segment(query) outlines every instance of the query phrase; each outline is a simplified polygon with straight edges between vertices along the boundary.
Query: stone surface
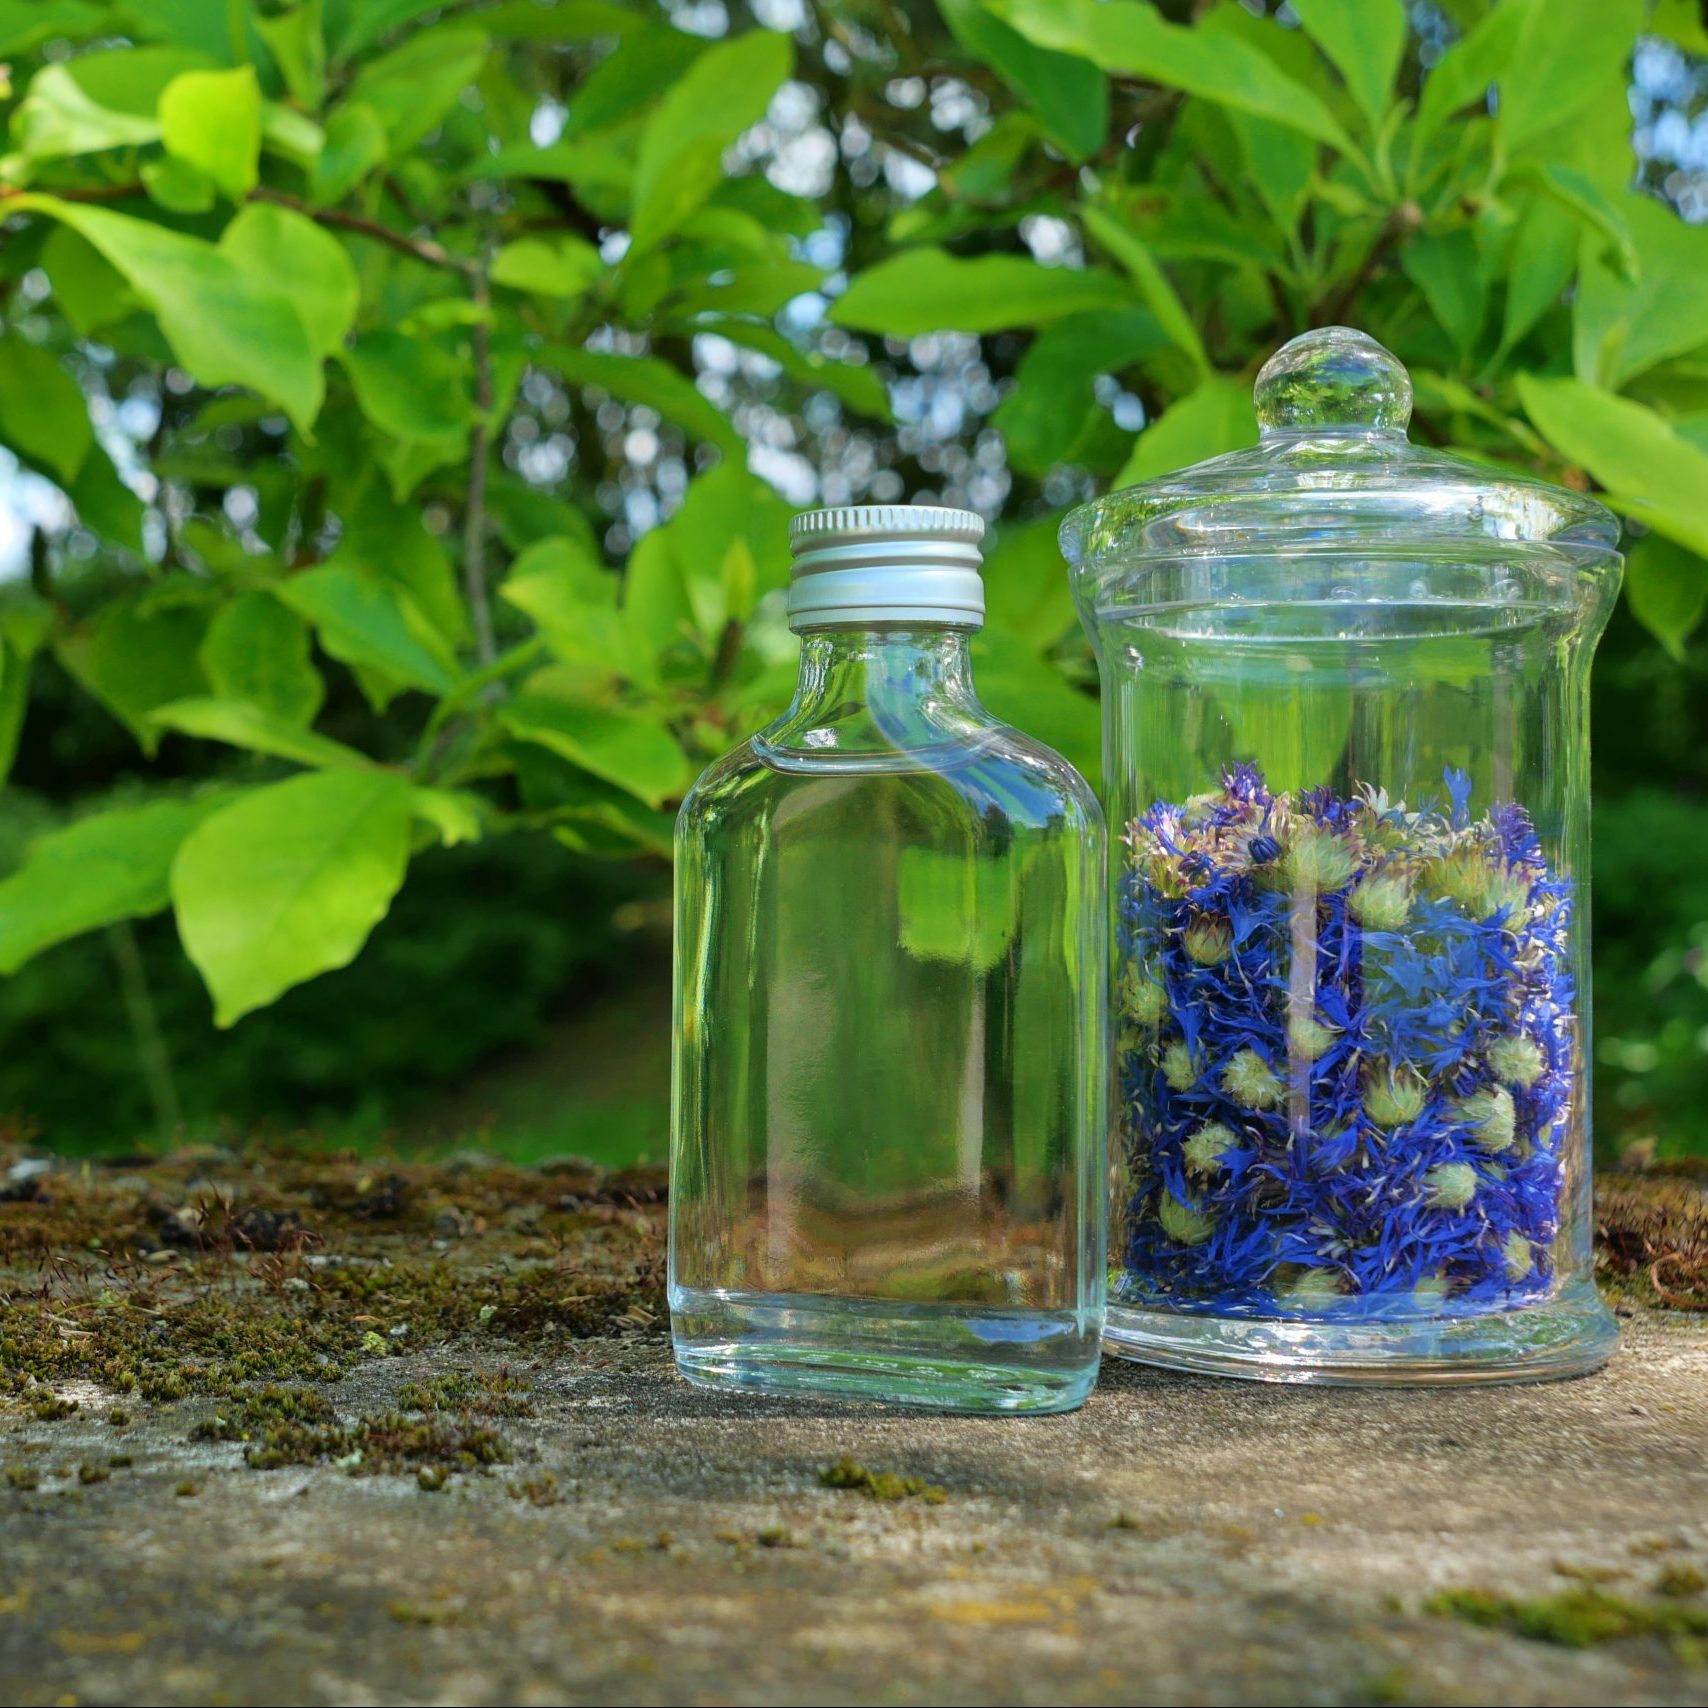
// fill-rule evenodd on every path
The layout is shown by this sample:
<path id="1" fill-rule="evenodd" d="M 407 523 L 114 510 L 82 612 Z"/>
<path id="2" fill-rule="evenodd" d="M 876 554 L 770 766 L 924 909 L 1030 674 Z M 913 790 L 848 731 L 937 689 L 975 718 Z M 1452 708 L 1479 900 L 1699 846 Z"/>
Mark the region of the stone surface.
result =
<path id="1" fill-rule="evenodd" d="M 7 1703 L 1110 1702 L 1698 1703 L 1708 1696 L 1708 1638 L 1635 1636 L 1574 1649 L 1429 1610 L 1440 1591 L 1485 1590 L 1549 1608 L 1574 1595 L 1620 1609 L 1708 1610 L 1692 1572 L 1708 1573 L 1708 1316 L 1625 1304 L 1626 1349 L 1602 1376 L 1554 1386 L 1435 1393 L 1318 1391 L 1217 1383 L 1113 1364 L 1086 1410 L 1068 1418 L 991 1422 L 706 1394 L 677 1379 L 645 1294 L 657 1213 L 645 1194 L 487 1174 L 473 1187 L 410 1171 L 375 1184 L 352 1166 L 331 1185 L 201 1164 L 175 1174 L 68 1180 L 0 1221 L 11 1277 L 0 1334 L 12 1391 L 0 1425 L 0 1700 Z M 162 1340 L 202 1332 L 214 1296 L 300 1326 L 336 1351 L 341 1333 L 376 1336 L 322 1385 L 342 1427 L 420 1410 L 424 1382 L 510 1461 L 463 1471 L 403 1444 L 395 1473 L 336 1459 L 328 1433 L 268 1437 L 312 1461 L 253 1469 L 241 1441 L 191 1438 L 196 1424 L 235 1416 L 253 1385 L 203 1352 L 188 1395 L 158 1397 L 160 1370 L 108 1317 L 153 1312 Z M 240 1179 L 255 1209 L 317 1225 L 319 1248 L 262 1254 L 148 1243 L 174 1204 L 199 1203 L 204 1230 L 231 1223 Z M 895 1501 L 825 1485 L 821 1473 L 844 1458 L 927 1485 Z M 480 1303 L 467 1319 L 395 1264 L 407 1248 L 464 1281 Z M 567 1337 L 531 1309 L 553 1276 L 565 1315 L 603 1298 L 610 1315 Z M 107 1250 L 80 1269 L 25 1236 L 68 1238 L 93 1219 Z M 365 1263 L 373 1286 L 323 1296 L 324 1275 Z M 474 1231 L 453 1241 L 423 1238 L 454 1207 Z M 117 1370 L 143 1372 L 131 1395 L 78 1370 Z M 607 1258 L 564 1256 L 570 1223 Z M 639 1240 L 633 1275 L 610 1255 Z M 455 1371 L 485 1372 L 485 1384 L 445 1385 Z M 271 1339 L 249 1359 L 284 1358 Z"/>

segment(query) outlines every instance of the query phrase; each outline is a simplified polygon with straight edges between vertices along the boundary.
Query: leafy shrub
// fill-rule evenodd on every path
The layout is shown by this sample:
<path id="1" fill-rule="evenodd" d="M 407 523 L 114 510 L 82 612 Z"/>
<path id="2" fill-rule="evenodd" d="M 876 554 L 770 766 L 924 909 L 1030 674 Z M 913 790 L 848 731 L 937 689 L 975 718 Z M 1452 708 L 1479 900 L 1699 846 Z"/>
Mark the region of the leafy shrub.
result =
<path id="1" fill-rule="evenodd" d="M 404 886 L 447 866 L 432 850 L 547 836 L 582 855 L 655 858 L 668 850 L 668 813 L 697 767 L 776 705 L 792 655 L 779 604 L 792 499 L 883 497 L 934 488 L 1014 515 L 993 551 L 980 677 L 993 704 L 1089 765 L 1095 712 L 1045 513 L 1082 494 L 1251 442 L 1250 376 L 1269 349 L 1309 324 L 1358 322 L 1411 366 L 1421 435 L 1600 488 L 1632 518 L 1631 609 L 1679 654 L 1708 596 L 1706 232 L 1635 184 L 1627 69 L 1641 30 L 1702 54 L 1708 35 L 1682 0 L 1489 0 L 1167 4 L 1136 0 L 836 0 L 685 6 L 602 0 L 254 0 L 245 6 L 0 0 L 10 151 L 0 163 L 0 440 L 42 485 L 29 580 L 0 599 L 0 752 L 69 808 L 0 887 L 0 973 L 69 938 L 169 910 L 224 1028 L 357 958 Z M 163 788 L 93 813 L 80 770 L 93 706 Z M 65 678 L 85 703 L 61 723 Z"/>

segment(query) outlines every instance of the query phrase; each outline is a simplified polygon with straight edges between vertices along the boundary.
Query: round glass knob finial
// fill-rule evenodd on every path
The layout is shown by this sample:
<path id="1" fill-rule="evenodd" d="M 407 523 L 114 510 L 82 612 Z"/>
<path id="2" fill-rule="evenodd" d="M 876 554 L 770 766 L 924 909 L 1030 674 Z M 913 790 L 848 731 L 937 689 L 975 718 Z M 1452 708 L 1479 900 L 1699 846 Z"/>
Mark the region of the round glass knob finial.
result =
<path id="1" fill-rule="evenodd" d="M 1265 434 L 1404 432 L 1411 416 L 1413 395 L 1406 367 L 1376 340 L 1353 328 L 1334 326 L 1312 330 L 1289 341 L 1273 355 L 1258 374 L 1254 391 L 1255 412 Z"/>

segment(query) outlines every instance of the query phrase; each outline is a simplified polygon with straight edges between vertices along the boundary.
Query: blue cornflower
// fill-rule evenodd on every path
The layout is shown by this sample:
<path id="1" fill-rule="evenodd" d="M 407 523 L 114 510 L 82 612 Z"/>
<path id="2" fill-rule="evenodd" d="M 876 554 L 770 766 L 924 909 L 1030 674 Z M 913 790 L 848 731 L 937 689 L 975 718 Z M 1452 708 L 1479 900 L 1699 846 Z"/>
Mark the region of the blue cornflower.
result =
<path id="1" fill-rule="evenodd" d="M 1469 774 L 1446 773 L 1447 807 L 1408 811 L 1373 789 L 1274 795 L 1253 765 L 1226 771 L 1220 791 L 1180 807 L 1160 801 L 1129 827 L 1130 862 L 1117 905 L 1119 951 L 1155 995 L 1144 1026 L 1124 1033 L 1119 1082 L 1133 1185 L 1122 1250 L 1136 1292 L 1185 1310 L 1392 1315 L 1505 1307 L 1548 1289 L 1563 1186 L 1562 1148 L 1572 1109 L 1576 1022 L 1570 960 L 1571 886 L 1549 869 L 1528 814 L 1509 802 L 1473 822 Z"/>

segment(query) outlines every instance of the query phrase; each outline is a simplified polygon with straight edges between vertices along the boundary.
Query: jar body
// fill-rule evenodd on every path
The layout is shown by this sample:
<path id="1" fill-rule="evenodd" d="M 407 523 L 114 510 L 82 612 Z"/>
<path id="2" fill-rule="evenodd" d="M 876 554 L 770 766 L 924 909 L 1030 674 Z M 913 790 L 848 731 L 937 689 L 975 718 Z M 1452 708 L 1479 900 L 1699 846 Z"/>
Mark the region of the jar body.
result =
<path id="1" fill-rule="evenodd" d="M 1596 1367 L 1612 1352 L 1615 1332 L 1590 1278 L 1587 698 L 1588 662 L 1618 580 L 1610 554 L 1494 547 L 1483 557 L 1351 545 L 1310 552 L 1087 566 L 1078 588 L 1104 673 L 1106 798 L 1118 839 L 1112 867 L 1117 1098 L 1109 1339 L 1113 1350 L 1184 1367 L 1285 1380 L 1416 1382 L 1558 1376 Z"/>
<path id="2" fill-rule="evenodd" d="M 888 660 L 863 673 L 859 694 L 819 694 L 818 714 L 797 712 L 713 766 L 686 799 L 678 821 L 670 1298 L 678 1364 L 693 1381 L 778 1391 L 801 1390 L 963 1411 L 1061 1411 L 1081 1402 L 1096 1378 L 1103 1307 L 1102 1171 L 1106 1121 L 1104 838 L 1096 797 L 1065 762 L 969 706 L 901 704 L 937 664 L 898 662 L 888 636 L 853 644 Z M 853 739 L 842 713 L 864 699 Z"/>

